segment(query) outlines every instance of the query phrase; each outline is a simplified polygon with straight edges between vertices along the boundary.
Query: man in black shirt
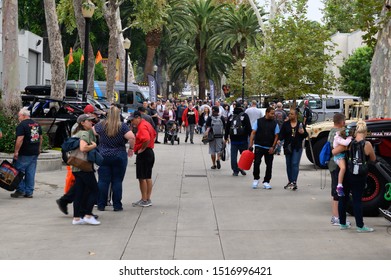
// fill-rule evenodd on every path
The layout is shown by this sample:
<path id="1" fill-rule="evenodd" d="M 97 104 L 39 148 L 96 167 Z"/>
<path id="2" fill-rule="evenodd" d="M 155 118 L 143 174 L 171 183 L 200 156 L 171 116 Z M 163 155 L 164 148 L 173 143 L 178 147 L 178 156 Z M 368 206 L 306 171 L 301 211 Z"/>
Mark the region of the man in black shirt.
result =
<path id="1" fill-rule="evenodd" d="M 21 109 L 18 114 L 19 124 L 16 128 L 16 138 L 14 154 L 15 168 L 25 174 L 24 178 L 20 183 L 16 191 L 10 195 L 15 198 L 21 197 L 32 198 L 34 189 L 37 160 L 41 151 L 42 141 L 42 131 L 41 126 L 30 118 L 30 112 L 26 109 Z"/>

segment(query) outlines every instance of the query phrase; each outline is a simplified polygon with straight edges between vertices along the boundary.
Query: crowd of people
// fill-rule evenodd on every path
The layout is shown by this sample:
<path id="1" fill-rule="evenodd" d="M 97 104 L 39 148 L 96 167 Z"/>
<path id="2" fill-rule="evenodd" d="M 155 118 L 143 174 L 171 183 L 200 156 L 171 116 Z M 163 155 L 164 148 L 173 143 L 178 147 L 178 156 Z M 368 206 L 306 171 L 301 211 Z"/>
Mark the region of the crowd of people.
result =
<path id="1" fill-rule="evenodd" d="M 258 108 L 258 104 L 254 99 L 249 106 L 245 103 L 222 104 L 219 100 L 213 103 L 205 101 L 168 101 L 158 100 L 157 102 L 145 103 L 124 122 L 119 108 L 114 104 L 106 113 L 105 118 L 100 119 L 99 113 L 89 104 L 84 110 L 84 114 L 80 115 L 72 131 L 74 149 L 84 156 L 89 164 L 88 168 L 72 165 L 72 171 L 75 181 L 71 189 L 57 200 L 58 207 L 64 214 L 68 214 L 67 204 L 73 203 L 73 225 L 85 224 L 100 225 L 99 217 L 91 212 L 96 204 L 98 211 L 104 211 L 111 199 L 114 212 L 122 211 L 122 183 L 125 176 L 129 158 L 136 154 L 136 177 L 139 181 L 140 199 L 131 205 L 145 207 L 152 206 L 152 173 L 155 160 L 154 148 L 158 141 L 159 132 L 165 131 L 166 124 L 170 121 L 177 122 L 179 131 L 185 133 L 185 141 L 194 144 L 194 133 L 200 133 L 209 139 L 209 152 L 212 163 L 211 169 L 221 169 L 221 160 L 224 149 L 229 149 L 232 176 L 246 175 L 246 171 L 238 167 L 238 154 L 248 150 L 254 153 L 252 189 L 264 188 L 268 190 L 272 189 L 272 173 L 274 156 L 284 152 L 286 168 L 287 184 L 281 187 L 294 191 L 298 190 L 299 167 L 303 149 L 303 141 L 308 135 L 305 128 L 312 121 L 307 109 L 304 113 L 302 122 L 298 117 L 298 111 L 292 107 L 288 113 L 282 108 L 282 103 L 272 104 L 263 110 Z M 350 228 L 350 224 L 346 219 L 346 207 L 348 194 L 352 192 L 357 232 L 372 232 L 372 228 L 364 226 L 362 214 L 361 198 L 368 171 L 356 173 L 346 166 L 346 154 L 352 142 L 361 144 L 368 160 L 374 161 L 376 157 L 370 142 L 365 141 L 366 129 L 365 122 L 358 122 L 356 131 L 343 140 L 341 135 L 346 134 L 344 114 L 334 114 L 334 126 L 329 135 L 328 141 L 333 149 L 333 159 L 328 163 L 332 181 L 331 187 L 332 203 L 332 224 L 344 229 Z M 38 157 L 41 151 L 42 139 L 42 130 L 39 124 L 30 119 L 30 112 L 22 108 L 18 115 L 20 123 L 16 129 L 16 136 L 14 158 L 16 167 L 25 173 L 25 177 L 11 197 L 33 198 L 35 171 Z M 261 182 L 260 169 L 263 158 L 266 166 L 264 176 Z M 89 157 L 94 151 L 101 157 L 99 164 L 97 154 L 93 163 Z M 94 163 L 99 165 L 97 179 L 95 175 Z"/>

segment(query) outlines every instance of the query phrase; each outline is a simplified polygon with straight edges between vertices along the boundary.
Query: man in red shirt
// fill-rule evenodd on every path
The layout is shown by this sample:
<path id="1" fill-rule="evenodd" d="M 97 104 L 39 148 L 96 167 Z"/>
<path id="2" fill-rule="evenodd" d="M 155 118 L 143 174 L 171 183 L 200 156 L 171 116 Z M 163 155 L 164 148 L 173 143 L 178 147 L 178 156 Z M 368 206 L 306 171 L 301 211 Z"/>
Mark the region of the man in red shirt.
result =
<path id="1" fill-rule="evenodd" d="M 130 119 L 132 126 L 137 127 L 136 138 L 134 148 L 134 153 L 137 155 L 136 160 L 136 176 L 139 181 L 139 185 L 141 194 L 141 200 L 131 204 L 134 206 L 147 207 L 152 205 L 151 199 L 152 187 L 152 169 L 155 161 L 155 157 L 153 149 L 156 136 L 156 132 L 154 128 L 146 121 L 142 118 L 140 112 L 136 111 Z"/>

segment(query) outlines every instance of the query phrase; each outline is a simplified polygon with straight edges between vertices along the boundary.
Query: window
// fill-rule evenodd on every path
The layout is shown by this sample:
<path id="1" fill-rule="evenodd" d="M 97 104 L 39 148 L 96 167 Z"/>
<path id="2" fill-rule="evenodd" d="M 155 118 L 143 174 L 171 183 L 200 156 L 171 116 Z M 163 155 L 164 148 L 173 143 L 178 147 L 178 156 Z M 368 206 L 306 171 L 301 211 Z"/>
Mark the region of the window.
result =
<path id="1" fill-rule="evenodd" d="M 315 100 L 309 100 L 309 105 L 310 109 L 322 109 L 322 100 L 318 99 L 313 99 Z"/>
<path id="2" fill-rule="evenodd" d="M 136 92 L 136 98 L 138 103 L 143 103 L 145 101 L 144 97 L 141 92 Z"/>
<path id="3" fill-rule="evenodd" d="M 340 109 L 340 100 L 338 99 L 326 99 L 326 109 Z"/>

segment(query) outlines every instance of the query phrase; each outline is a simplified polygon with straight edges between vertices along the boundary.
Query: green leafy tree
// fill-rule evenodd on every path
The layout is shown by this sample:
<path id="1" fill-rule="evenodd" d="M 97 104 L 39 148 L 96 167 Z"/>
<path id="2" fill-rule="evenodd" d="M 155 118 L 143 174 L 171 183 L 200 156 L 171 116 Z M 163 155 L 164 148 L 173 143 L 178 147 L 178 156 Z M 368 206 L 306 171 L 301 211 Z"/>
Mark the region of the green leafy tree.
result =
<path id="1" fill-rule="evenodd" d="M 330 33 L 326 29 L 318 23 L 307 20 L 306 15 L 306 0 L 294 0 L 291 5 L 287 5 L 287 14 L 283 16 L 277 15 L 275 19 L 271 21 L 268 27 L 265 42 L 266 48 L 260 52 L 256 50 L 250 50 L 246 55 L 247 66 L 246 69 L 246 94 L 255 95 L 266 94 L 288 99 L 296 99 L 304 94 L 309 93 L 326 94 L 334 87 L 335 79 L 331 72 L 326 71 L 326 65 L 332 61 L 333 56 L 325 52 L 325 48 L 329 50 L 334 46 L 325 43 L 330 40 Z M 240 68 L 238 64 L 236 72 L 238 76 Z M 230 81 L 234 76 L 230 75 Z"/>
<path id="2" fill-rule="evenodd" d="M 345 60 L 343 65 L 339 69 L 341 76 L 339 83 L 340 83 L 340 89 L 349 94 L 362 97 L 364 99 L 368 99 L 370 94 L 370 79 L 371 81 L 370 72 L 371 62 L 374 54 L 373 49 L 369 47 L 361 47 L 356 50 L 350 57 Z"/>

